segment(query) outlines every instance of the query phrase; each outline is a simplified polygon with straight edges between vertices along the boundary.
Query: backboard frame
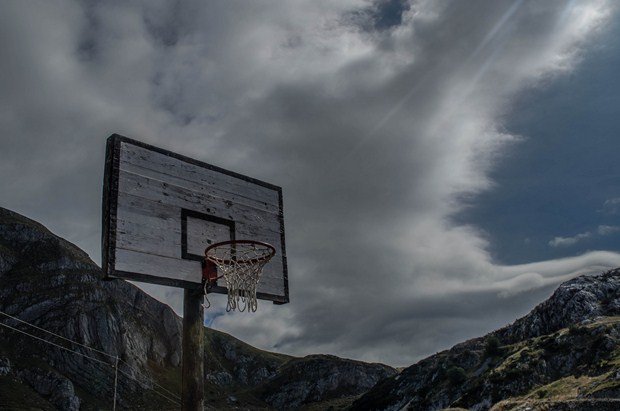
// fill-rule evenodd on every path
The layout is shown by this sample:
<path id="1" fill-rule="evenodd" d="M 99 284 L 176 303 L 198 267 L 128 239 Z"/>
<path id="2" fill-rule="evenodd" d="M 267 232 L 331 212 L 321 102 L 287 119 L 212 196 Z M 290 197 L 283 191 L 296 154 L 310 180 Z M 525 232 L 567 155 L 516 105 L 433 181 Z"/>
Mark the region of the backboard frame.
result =
<path id="1" fill-rule="evenodd" d="M 119 269 L 117 262 L 118 239 L 123 235 L 119 230 L 119 195 L 126 195 L 118 191 L 122 173 L 121 166 L 121 152 L 123 148 L 132 147 L 168 157 L 208 173 L 216 173 L 241 184 L 248 183 L 277 196 L 277 224 L 279 224 L 279 250 L 274 259 L 281 259 L 283 290 L 282 295 L 258 291 L 258 298 L 272 301 L 276 304 L 284 304 L 289 302 L 287 257 L 286 252 L 283 211 L 282 188 L 278 186 L 241 174 L 218 167 L 195 159 L 113 133 L 107 140 L 106 150 L 103 191 L 102 224 L 102 260 L 103 278 L 107 280 L 118 278 L 136 281 L 189 289 L 200 287 L 200 270 L 197 271 L 196 281 L 190 281 L 177 278 L 169 278 L 143 272 L 131 271 Z M 180 207 L 181 237 L 180 242 L 180 259 L 199 262 L 205 257 L 190 250 L 187 241 L 188 221 L 203 221 L 221 226 L 223 233 L 229 232 L 229 240 L 241 239 L 236 231 L 238 224 L 234 220 L 207 214 L 198 210 Z M 209 292 L 227 293 L 226 287 L 215 285 Z"/>

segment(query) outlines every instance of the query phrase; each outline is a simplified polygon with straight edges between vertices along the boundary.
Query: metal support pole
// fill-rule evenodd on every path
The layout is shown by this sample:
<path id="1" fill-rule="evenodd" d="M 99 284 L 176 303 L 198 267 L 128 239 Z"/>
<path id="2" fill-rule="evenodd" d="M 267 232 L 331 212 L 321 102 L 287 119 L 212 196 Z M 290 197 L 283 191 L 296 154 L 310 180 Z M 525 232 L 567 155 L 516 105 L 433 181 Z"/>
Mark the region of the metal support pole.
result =
<path id="1" fill-rule="evenodd" d="M 202 287 L 201 289 L 184 289 L 184 298 L 183 333 L 182 349 L 183 353 L 182 368 L 182 411 L 203 411 L 204 387 L 204 323 L 204 310 L 202 304 L 204 295 Z"/>

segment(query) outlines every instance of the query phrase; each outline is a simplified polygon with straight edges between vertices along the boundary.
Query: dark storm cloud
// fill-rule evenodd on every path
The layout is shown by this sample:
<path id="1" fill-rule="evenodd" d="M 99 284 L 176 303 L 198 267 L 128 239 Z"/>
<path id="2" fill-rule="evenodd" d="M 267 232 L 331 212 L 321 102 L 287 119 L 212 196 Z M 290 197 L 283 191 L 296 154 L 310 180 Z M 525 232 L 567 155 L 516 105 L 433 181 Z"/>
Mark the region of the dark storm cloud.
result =
<path id="1" fill-rule="evenodd" d="M 314 2 L 66 2 L 52 8 L 45 2 L 4 2 L 0 11 L 2 87 L 0 188 L 4 205 L 37 219 L 97 257 L 104 140 L 113 131 L 283 186 L 291 294 L 291 304 L 277 307 L 264 302 L 255 316 L 223 314 L 224 303 L 215 295 L 210 312 L 212 325 L 258 346 L 298 354 L 323 352 L 406 365 L 421 356 L 514 319 L 546 295 L 557 282 L 590 269 L 620 264 L 617 253 L 592 253 L 575 258 L 514 266 L 496 265 L 488 252 L 487 237 L 477 227 L 456 224 L 453 216 L 494 185 L 488 173 L 519 138 L 505 131 L 502 124 L 515 93 L 573 68 L 575 52 L 612 13 L 605 2 L 544 2 L 509 1 L 445 2 L 364 1 Z M 180 310 L 181 292 L 146 284 L 145 288 Z M 615 205 L 612 197 L 604 207 L 609 213 Z"/>

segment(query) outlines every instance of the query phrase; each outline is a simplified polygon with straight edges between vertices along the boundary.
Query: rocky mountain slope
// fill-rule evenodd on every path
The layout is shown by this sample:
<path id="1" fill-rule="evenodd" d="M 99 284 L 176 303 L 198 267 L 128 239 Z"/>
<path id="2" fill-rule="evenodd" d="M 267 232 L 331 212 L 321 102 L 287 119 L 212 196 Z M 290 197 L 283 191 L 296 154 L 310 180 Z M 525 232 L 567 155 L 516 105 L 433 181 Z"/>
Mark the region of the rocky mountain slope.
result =
<path id="1" fill-rule="evenodd" d="M 562 284 L 549 299 L 538 306 L 526 316 L 503 328 L 484 337 L 471 340 L 428 358 L 381 382 L 352 404 L 351 410 L 491 410 L 495 411 L 524 410 L 560 411 L 565 410 L 620 410 L 620 268 L 594 276 L 582 276 Z"/>
<path id="2" fill-rule="evenodd" d="M 0 382 L 0 410 L 89 410 L 112 409 L 116 397 L 117 409 L 179 410 L 181 346 L 181 321 L 169 307 L 155 300 L 136 287 L 122 280 L 102 282 L 100 269 L 77 247 L 51 233 L 43 225 L 0 207 Z M 261 351 L 223 333 L 206 328 L 205 359 L 205 404 L 208 409 L 322 409 L 350 402 L 381 379 L 394 375 L 397 371 L 384 365 L 370 364 L 327 356 L 293 357 Z M 118 374 L 114 369 L 118 358 Z"/>

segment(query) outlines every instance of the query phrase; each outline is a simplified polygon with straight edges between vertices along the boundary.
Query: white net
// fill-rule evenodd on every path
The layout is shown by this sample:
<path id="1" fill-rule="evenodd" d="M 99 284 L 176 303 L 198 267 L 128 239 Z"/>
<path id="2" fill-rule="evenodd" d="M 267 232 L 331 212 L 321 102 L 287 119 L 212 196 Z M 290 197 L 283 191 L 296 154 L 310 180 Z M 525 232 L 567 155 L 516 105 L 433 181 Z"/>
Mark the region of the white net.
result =
<path id="1" fill-rule="evenodd" d="M 228 293 L 227 311 L 238 310 L 242 312 L 246 310 L 254 312 L 257 310 L 257 288 L 263 268 L 275 253 L 275 249 L 271 245 L 259 242 L 246 240 L 224 242 L 208 247 L 205 252 L 206 258 L 218 266 L 218 274 L 223 276 Z"/>

